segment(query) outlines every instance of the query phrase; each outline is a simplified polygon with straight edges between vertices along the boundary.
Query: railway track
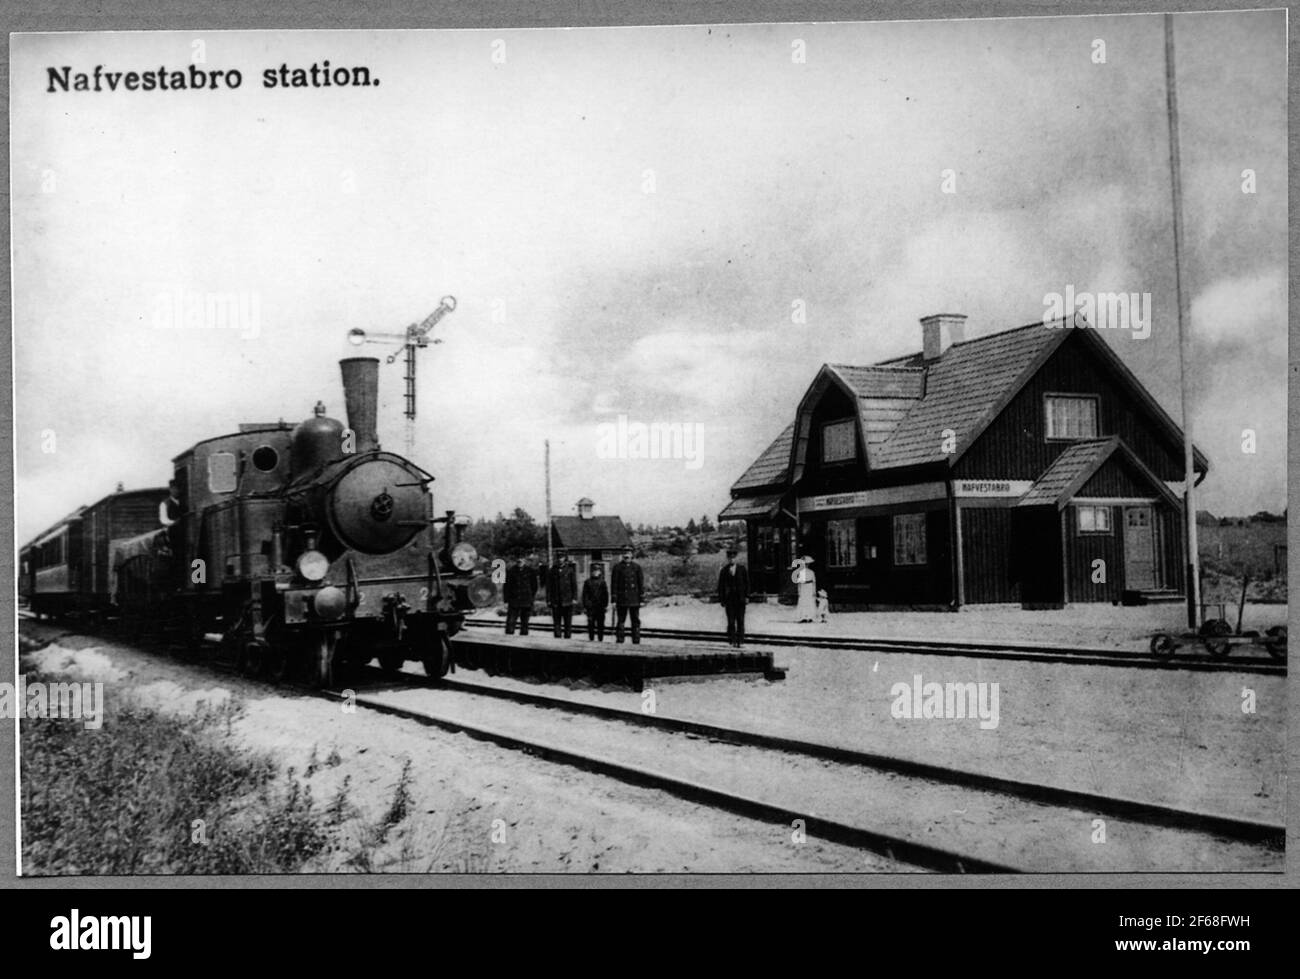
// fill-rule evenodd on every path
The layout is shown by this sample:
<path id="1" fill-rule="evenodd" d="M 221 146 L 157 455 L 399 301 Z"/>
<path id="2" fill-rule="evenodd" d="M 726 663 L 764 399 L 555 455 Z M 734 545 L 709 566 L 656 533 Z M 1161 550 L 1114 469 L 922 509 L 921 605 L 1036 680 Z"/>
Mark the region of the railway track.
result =
<path id="1" fill-rule="evenodd" d="M 1099 817 L 1146 839 L 1230 847 L 1241 853 L 1281 854 L 1286 830 L 1278 825 L 968 772 L 931 764 L 765 734 L 457 680 L 430 681 L 407 673 L 397 678 L 370 667 L 362 679 L 376 682 L 375 688 L 324 692 L 325 697 L 348 699 L 361 707 L 445 730 L 459 732 L 580 769 L 660 791 L 760 821 L 788 826 L 800 819 L 809 837 L 856 847 L 922 869 L 947 873 L 999 873 L 1079 868 L 1026 863 L 924 841 L 928 831 L 897 832 L 845 814 L 844 805 L 829 804 L 827 812 L 811 812 L 788 797 L 800 792 L 760 794 L 738 790 L 734 771 L 753 771 L 772 766 L 772 756 L 782 756 L 781 771 L 791 764 L 815 775 L 806 785 L 838 784 L 851 795 L 873 796 L 875 782 L 905 799 L 914 792 L 922 799 L 960 798 L 965 806 L 995 812 L 1012 827 L 1086 826 Z M 573 734 L 548 737 L 544 728 L 567 728 L 576 717 L 594 718 L 604 726 L 620 724 L 673 736 L 674 753 L 709 742 L 738 754 L 725 766 L 732 771 L 731 779 L 690 773 L 691 762 L 681 765 L 664 751 L 650 753 L 651 763 L 590 750 L 589 743 L 611 744 L 608 726 L 575 743 Z M 473 708 L 480 697 L 550 712 L 559 725 L 539 723 L 539 715 L 509 723 L 484 723 Z M 449 709 L 397 702 L 389 695 L 422 688 L 463 697 Z M 974 849 L 989 850 L 986 837 Z"/>
<path id="2" fill-rule="evenodd" d="M 679 751 L 697 752 L 704 741 L 722 750 L 742 753 L 721 768 L 714 762 L 712 776 L 760 769 L 778 755 L 808 770 L 820 767 L 820 777 L 868 799 L 886 795 L 870 788 L 874 779 L 893 799 L 918 789 L 922 798 L 959 798 L 965 806 L 993 813 L 1010 829 L 1022 831 L 1054 821 L 1076 827 L 1100 816 L 1148 839 L 1172 839 L 1191 846 L 1229 847 L 1262 865 L 1284 852 L 1285 828 L 1279 825 L 998 777 L 836 746 L 449 678 L 439 681 L 367 667 L 355 675 L 352 689 L 317 690 L 298 684 L 287 685 L 298 691 L 484 740 L 557 763 L 659 791 L 757 821 L 788 827 L 799 821 L 807 837 L 857 848 L 918 869 L 948 873 L 1004 873 L 1091 869 L 1020 861 L 926 841 L 923 833 L 881 829 L 892 821 L 893 809 L 879 822 L 846 816 L 843 804 L 822 813 L 785 793 L 755 793 L 672 768 Z M 615 740 L 604 736 L 615 724 L 672 737 L 671 748 L 641 759 L 590 750 L 589 744 L 607 744 Z M 570 726 L 575 718 L 590 718 L 602 727 L 576 742 L 546 735 L 537 719 L 546 713 Z M 474 703 L 503 700 L 540 713 L 505 723 L 487 723 L 475 717 Z M 451 710 L 395 702 L 391 695 L 425 690 L 458 696 Z M 988 838 L 999 832 L 990 824 L 971 849 L 988 851 Z M 225 673 L 236 672 L 221 663 L 198 664 Z M 921 811 L 944 811 L 931 804 Z"/>
<path id="3" fill-rule="evenodd" d="M 554 762 L 635 785 L 665 792 L 683 799 L 756 820 L 787 825 L 798 819 L 809 837 L 861 849 L 916 868 L 945 873 L 1017 873 L 1016 867 L 967 855 L 816 814 L 796 811 L 787 805 L 719 787 L 591 751 L 577 750 L 458 717 L 402 707 L 362 695 L 351 696 L 338 691 L 313 691 L 320 695 L 450 732 L 462 733 Z"/>
<path id="4" fill-rule="evenodd" d="M 1051 663 L 1064 663 L 1129 668 L 1286 675 L 1286 663 L 1264 657 L 1234 657 L 1218 660 L 1196 654 L 1161 658 L 1143 653 L 1118 653 L 1112 650 L 1061 647 L 1016 643 L 987 643 L 817 636 L 804 637 L 749 633 L 746 644 L 759 647 L 797 647 L 880 653 L 897 653 Z M 721 644 L 724 640 L 718 631 L 642 627 L 641 636 L 645 639 Z M 485 631 L 504 632 L 504 621 L 489 619 L 466 619 L 466 626 Z"/>

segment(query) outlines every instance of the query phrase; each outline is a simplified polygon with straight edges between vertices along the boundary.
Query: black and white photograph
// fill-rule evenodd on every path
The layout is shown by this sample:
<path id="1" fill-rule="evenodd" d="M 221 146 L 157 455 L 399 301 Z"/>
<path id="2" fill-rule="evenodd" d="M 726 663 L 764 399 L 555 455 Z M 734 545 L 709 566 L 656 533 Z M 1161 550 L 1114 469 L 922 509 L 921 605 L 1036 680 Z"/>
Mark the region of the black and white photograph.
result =
<path id="1" fill-rule="evenodd" d="M 16 873 L 25 878 L 425 875 L 441 878 L 850 875 L 907 881 L 922 875 L 1281 875 L 1287 867 L 1288 12 L 1284 9 L 1038 16 L 555 27 L 29 31 L 9 36 L 16 670 L 0 686 L 0 714 L 16 729 Z"/>

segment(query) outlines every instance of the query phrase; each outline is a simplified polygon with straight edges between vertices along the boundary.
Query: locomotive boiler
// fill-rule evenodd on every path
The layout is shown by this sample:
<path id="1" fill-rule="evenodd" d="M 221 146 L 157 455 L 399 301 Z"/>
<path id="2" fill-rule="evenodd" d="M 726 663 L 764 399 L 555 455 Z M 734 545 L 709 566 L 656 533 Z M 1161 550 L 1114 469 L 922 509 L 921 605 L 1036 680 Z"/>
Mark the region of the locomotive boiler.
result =
<path id="1" fill-rule="evenodd" d="M 215 631 L 243 672 L 280 678 L 292 671 L 303 672 L 318 685 L 333 685 L 339 669 L 378 657 L 384 669 L 399 669 L 406 660 L 419 660 L 431 677 L 445 676 L 452 661 L 451 640 L 462 627 L 466 611 L 494 602 L 497 590 L 472 545 L 461 540 L 454 510 L 436 516 L 431 488 L 434 477 L 406 457 L 381 449 L 377 435 L 378 361 L 372 357 L 341 360 L 348 424 L 329 417 L 319 402 L 312 417 L 291 428 L 287 423 L 241 425 L 238 432 L 201 441 L 174 459 L 170 527 L 119 544 L 115 562 L 122 608 L 182 620 L 191 637 Z"/>

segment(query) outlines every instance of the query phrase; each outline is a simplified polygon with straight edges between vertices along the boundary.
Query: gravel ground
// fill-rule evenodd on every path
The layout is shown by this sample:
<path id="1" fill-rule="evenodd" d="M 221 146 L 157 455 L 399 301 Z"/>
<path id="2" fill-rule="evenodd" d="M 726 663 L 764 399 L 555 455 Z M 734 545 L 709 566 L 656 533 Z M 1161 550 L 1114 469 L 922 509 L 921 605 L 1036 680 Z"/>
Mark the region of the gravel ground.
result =
<path id="1" fill-rule="evenodd" d="M 245 708 L 230 734 L 245 749 L 272 752 L 286 769 L 291 766 L 322 807 L 347 780 L 355 817 L 342 827 L 341 846 L 306 866 L 303 871 L 480 872 L 809 873 L 907 871 L 907 867 L 855 849 L 798 837 L 789 826 L 756 822 L 471 739 L 365 711 L 345 714 L 340 705 L 88 637 L 67 635 L 41 651 L 21 657 L 23 669 L 41 668 L 78 679 L 103 681 L 108 699 L 128 698 L 168 712 L 192 713 L 201 700 L 215 706 L 234 696 Z M 410 811 L 362 868 L 352 858 L 360 847 L 350 845 L 389 808 L 405 763 L 410 763 Z M 49 638 L 63 631 L 24 620 L 23 635 Z M 336 751 L 338 759 L 304 776 L 309 760 L 329 758 Z"/>
<path id="2" fill-rule="evenodd" d="M 908 758 L 1006 777 L 1276 823 L 1284 822 L 1286 677 L 1226 672 L 1198 672 L 990 660 L 976 658 L 782 647 L 775 649 L 777 664 L 790 668 L 786 680 L 773 683 L 749 676 L 657 680 L 650 684 L 658 713 Z M 975 719 L 904 719 L 892 717 L 894 684 L 914 684 L 917 674 L 925 682 L 998 683 L 998 727 L 984 730 Z M 457 678 L 549 693 L 640 710 L 643 696 L 624 689 L 593 689 L 587 684 L 538 684 L 469 671 Z M 696 627 L 703 618 L 716 619 L 718 608 L 698 605 L 649 609 L 644 620 L 661 626 Z M 746 621 L 754 631 L 776 631 L 793 610 L 775 606 L 767 623 L 761 615 Z M 965 614 L 907 613 L 923 621 L 961 623 Z M 1110 611 L 1152 613 L 1151 607 Z M 1019 613 L 1040 619 L 1055 613 Z M 1254 713 L 1243 711 L 1253 694 Z"/>
<path id="3" fill-rule="evenodd" d="M 456 691 L 419 688 L 364 690 L 369 699 L 572 750 L 633 763 L 668 775 L 781 805 L 793 814 L 816 815 L 976 858 L 1034 872 L 1280 872 L 1285 855 L 1236 842 L 1104 816 L 1104 841 L 1098 834 L 1098 812 L 1038 804 L 1000 794 L 810 759 L 784 752 L 715 742 L 701 738 Z"/>

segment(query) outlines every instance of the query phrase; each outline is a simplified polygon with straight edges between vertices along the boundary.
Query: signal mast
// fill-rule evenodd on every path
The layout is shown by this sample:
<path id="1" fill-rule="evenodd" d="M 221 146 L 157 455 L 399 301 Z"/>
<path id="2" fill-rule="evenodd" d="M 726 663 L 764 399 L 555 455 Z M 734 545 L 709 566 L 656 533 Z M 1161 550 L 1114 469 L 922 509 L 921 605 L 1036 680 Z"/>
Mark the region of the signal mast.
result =
<path id="1" fill-rule="evenodd" d="M 446 315 L 456 309 L 456 299 L 452 296 L 444 296 L 435 310 L 421 322 L 409 325 L 403 333 L 369 333 L 357 327 L 348 332 L 348 341 L 357 346 L 367 343 L 387 343 L 397 339 L 405 353 L 405 375 L 406 454 L 411 456 L 414 446 L 416 407 L 416 351 L 432 344 L 442 343 L 442 339 L 429 336 L 435 325 Z M 395 351 L 385 359 L 390 364 L 396 360 L 400 351 Z"/>

